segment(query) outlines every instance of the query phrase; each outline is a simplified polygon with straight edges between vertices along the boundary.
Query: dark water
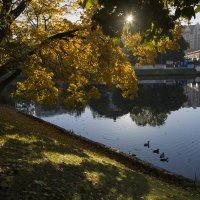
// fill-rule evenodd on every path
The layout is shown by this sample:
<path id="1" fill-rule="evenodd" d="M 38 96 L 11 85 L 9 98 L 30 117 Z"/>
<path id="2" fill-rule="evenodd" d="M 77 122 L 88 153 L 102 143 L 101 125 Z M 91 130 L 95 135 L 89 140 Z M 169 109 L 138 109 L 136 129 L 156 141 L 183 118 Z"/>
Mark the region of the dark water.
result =
<path id="1" fill-rule="evenodd" d="M 200 78 L 185 80 L 144 80 L 139 82 L 139 89 L 138 98 L 133 101 L 124 101 L 118 91 L 108 92 L 105 88 L 101 88 L 102 94 L 102 98 L 97 101 L 92 101 L 85 110 L 68 111 L 60 105 L 53 108 L 46 107 L 28 102 L 15 102 L 16 109 L 29 113 L 47 121 L 74 132 L 90 139 L 107 145 L 129 154 L 134 154 L 139 158 L 155 165 L 166 169 L 174 173 L 179 174 L 192 179 L 200 180 Z M 10 101 L 6 97 L 9 89 L 4 89 L 0 98 L 3 103 Z M 168 158 L 168 162 L 164 162 L 159 159 L 162 153 L 166 154 L 164 158 Z M 152 151 L 159 148 L 159 154 Z M 149 141 L 149 147 L 143 145 Z"/>

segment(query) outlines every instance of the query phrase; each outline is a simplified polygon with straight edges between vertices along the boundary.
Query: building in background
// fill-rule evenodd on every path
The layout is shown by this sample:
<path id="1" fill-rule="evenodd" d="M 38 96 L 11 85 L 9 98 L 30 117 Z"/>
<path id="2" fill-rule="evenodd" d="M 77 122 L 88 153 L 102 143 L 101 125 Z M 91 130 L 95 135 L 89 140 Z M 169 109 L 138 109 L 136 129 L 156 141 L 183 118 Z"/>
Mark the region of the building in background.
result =
<path id="1" fill-rule="evenodd" d="M 184 39 L 188 42 L 189 46 L 189 47 L 185 52 L 185 58 L 187 58 L 193 60 L 200 60 L 200 24 L 198 23 L 195 25 L 189 25 L 184 27 L 183 34 Z"/>
<path id="2" fill-rule="evenodd" d="M 189 25 L 184 27 L 183 35 L 184 39 L 188 42 L 189 46 L 190 47 L 186 50 L 186 54 L 187 53 L 195 51 L 200 50 L 200 24 L 198 23 L 195 25 Z"/>

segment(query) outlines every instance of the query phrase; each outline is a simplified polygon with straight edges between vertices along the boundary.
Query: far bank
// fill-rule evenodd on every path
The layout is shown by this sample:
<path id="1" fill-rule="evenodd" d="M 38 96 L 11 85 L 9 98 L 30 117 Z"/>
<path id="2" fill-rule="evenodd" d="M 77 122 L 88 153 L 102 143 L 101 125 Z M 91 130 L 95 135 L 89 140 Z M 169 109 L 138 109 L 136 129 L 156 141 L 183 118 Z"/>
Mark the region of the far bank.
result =
<path id="1" fill-rule="evenodd" d="M 140 69 L 140 67 L 136 68 L 138 69 L 134 69 L 136 74 L 138 77 L 138 78 L 142 77 L 157 76 L 155 77 L 162 76 L 177 76 L 175 77 L 184 76 L 198 76 L 199 74 L 199 72 L 194 68 L 174 68 L 158 69 Z"/>

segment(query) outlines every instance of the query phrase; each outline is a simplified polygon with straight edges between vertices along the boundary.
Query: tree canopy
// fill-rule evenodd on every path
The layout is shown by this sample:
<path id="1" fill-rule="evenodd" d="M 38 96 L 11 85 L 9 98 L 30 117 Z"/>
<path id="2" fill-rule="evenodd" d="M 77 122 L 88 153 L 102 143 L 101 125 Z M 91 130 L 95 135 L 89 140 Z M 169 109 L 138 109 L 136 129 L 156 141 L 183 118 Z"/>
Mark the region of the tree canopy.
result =
<path id="1" fill-rule="evenodd" d="M 122 34 L 124 26 L 124 20 L 128 15 L 132 15 L 134 23 L 130 24 L 129 30 L 133 33 L 138 32 L 143 32 L 148 34 L 145 36 L 149 36 L 153 37 L 159 35 L 168 34 L 169 30 L 174 28 L 175 24 L 175 21 L 181 17 L 188 19 L 190 19 L 195 16 L 195 9 L 200 1 L 196 0 L 142 0 L 122 0 L 124 1 L 116 0 L 82 0 L 83 5 L 87 8 L 91 6 L 96 6 L 95 12 L 92 17 L 93 22 L 99 24 L 103 29 L 105 33 L 115 36 L 116 35 L 120 36 Z"/>
<path id="2" fill-rule="evenodd" d="M 130 98 L 135 98 L 137 91 L 137 79 L 126 54 L 124 52 L 122 47 L 125 46 L 132 51 L 134 55 L 138 57 L 138 66 L 148 62 L 153 64 L 158 52 L 164 52 L 168 49 L 176 49 L 178 45 L 177 42 L 181 34 L 181 27 L 177 24 L 176 20 L 181 17 L 191 18 L 198 3 L 196 0 L 162 0 L 146 0 L 142 1 L 136 0 L 125 0 L 123 1 L 105 0 L 0 0 L 0 76 L 4 76 L 10 73 L 23 73 L 25 80 L 18 83 L 17 90 L 14 96 L 18 97 L 29 98 L 39 102 L 56 102 L 61 98 L 69 106 L 74 105 L 85 106 L 90 99 L 99 97 L 99 92 L 96 84 L 102 84 L 111 88 L 116 87 L 121 89 L 123 97 Z M 77 23 L 73 23 L 67 19 L 67 14 L 79 13 L 81 20 Z M 132 24 L 125 22 L 126 16 L 132 14 L 135 20 Z M 171 14 L 170 9 L 174 9 L 174 14 Z M 120 41 L 124 41 L 122 46 Z"/>
<path id="3" fill-rule="evenodd" d="M 189 45 L 185 40 L 183 37 L 180 37 L 179 41 L 178 39 L 179 48 L 175 50 L 170 50 L 170 49 L 165 52 L 166 53 L 158 54 L 157 60 L 157 63 L 164 64 L 168 61 L 180 62 L 184 60 L 185 52 L 188 49 Z"/>

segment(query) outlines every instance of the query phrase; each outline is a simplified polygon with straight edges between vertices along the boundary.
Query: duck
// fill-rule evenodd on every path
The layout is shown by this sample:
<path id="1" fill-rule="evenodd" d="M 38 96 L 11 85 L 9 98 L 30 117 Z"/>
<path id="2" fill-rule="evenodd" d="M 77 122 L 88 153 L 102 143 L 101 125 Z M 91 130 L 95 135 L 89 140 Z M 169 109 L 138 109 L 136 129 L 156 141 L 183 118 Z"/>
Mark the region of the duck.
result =
<path id="1" fill-rule="evenodd" d="M 160 161 L 164 162 L 168 162 L 168 158 L 160 158 Z"/>
<path id="2" fill-rule="evenodd" d="M 150 141 L 146 141 L 148 142 L 144 144 L 144 147 L 148 147 L 149 149 L 149 145 Z"/>
<path id="3" fill-rule="evenodd" d="M 165 157 L 165 154 L 163 152 L 160 156 L 161 159 Z"/>
<path id="4" fill-rule="evenodd" d="M 155 149 L 157 150 L 153 150 L 153 153 L 159 154 L 159 149 Z"/>

